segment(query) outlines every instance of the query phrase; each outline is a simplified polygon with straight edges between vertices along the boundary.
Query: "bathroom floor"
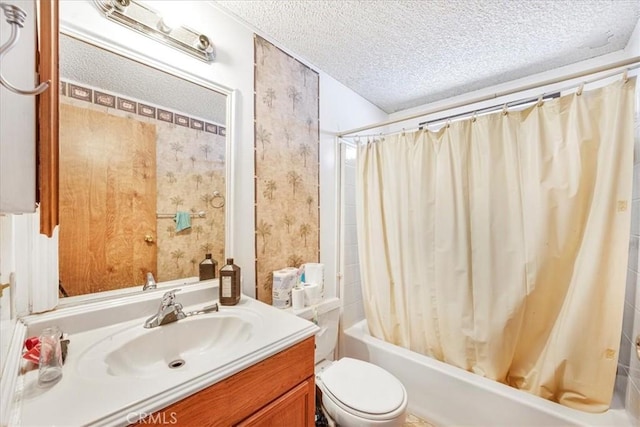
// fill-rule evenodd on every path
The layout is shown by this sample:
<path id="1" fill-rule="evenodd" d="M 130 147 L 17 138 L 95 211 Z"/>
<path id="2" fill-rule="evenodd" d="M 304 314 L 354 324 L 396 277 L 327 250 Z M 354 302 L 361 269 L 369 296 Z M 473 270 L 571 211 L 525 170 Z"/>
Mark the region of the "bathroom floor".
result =
<path id="1" fill-rule="evenodd" d="M 414 415 L 409 414 L 407 417 L 404 424 L 404 427 L 434 427 L 433 425 L 422 419 Z"/>

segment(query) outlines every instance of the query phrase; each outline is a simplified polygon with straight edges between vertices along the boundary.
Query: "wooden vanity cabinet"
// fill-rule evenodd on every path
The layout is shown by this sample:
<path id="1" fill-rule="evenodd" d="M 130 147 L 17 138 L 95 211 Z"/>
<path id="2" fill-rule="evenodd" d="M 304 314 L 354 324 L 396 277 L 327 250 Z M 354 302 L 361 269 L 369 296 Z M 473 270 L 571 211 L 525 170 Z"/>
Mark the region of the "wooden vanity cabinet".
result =
<path id="1" fill-rule="evenodd" d="M 288 392 L 238 424 L 237 427 L 278 426 L 309 426 L 314 425 L 314 405 L 313 407 L 315 386 L 313 377 L 310 377 Z"/>
<path id="2" fill-rule="evenodd" d="M 315 425 L 314 338 L 311 337 L 281 352 L 195 394 L 173 404 L 139 422 L 140 426 L 166 425 L 169 419 L 174 426 L 238 426 L 246 427 L 265 426 L 310 427 Z"/>

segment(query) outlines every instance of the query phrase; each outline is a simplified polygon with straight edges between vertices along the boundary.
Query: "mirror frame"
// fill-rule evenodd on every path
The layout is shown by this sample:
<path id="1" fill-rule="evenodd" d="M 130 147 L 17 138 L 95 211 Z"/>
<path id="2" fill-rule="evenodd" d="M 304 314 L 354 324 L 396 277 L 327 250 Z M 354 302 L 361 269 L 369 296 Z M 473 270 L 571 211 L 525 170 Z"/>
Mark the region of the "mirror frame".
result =
<path id="1" fill-rule="evenodd" d="M 59 2 L 37 2 L 39 27 L 39 60 L 38 69 L 41 81 L 49 81 L 49 89 L 38 96 L 36 107 L 38 120 L 37 127 L 37 145 L 36 150 L 38 160 L 36 198 L 40 206 L 40 233 L 52 238 L 55 227 L 59 224 L 58 189 L 59 130 L 58 121 L 60 88 L 59 87 L 58 61 L 59 57 Z"/>
<path id="2" fill-rule="evenodd" d="M 59 33 L 72 37 L 98 48 L 103 49 L 128 59 L 153 68 L 219 93 L 226 95 L 226 119 L 225 164 L 225 185 L 226 197 L 225 206 L 225 231 L 224 254 L 225 258 L 233 258 L 234 248 L 234 226 L 233 222 L 235 205 L 234 188 L 235 169 L 233 153 L 236 145 L 237 109 L 237 103 L 238 91 L 202 78 L 198 76 L 135 51 L 127 49 L 103 39 L 89 35 L 69 25 L 60 23 L 59 28 Z M 136 285 L 112 291 L 101 292 L 65 298 L 59 302 L 58 307 L 72 305 L 77 303 L 121 296 L 138 290 L 142 292 L 140 286 Z M 55 151 L 52 155 L 51 164 L 55 164 L 55 203 L 55 217 L 58 218 L 57 208 L 58 157 L 59 151 Z M 56 48 L 54 60 L 57 69 L 58 61 L 57 40 L 58 34 L 56 34 Z M 55 114 L 55 134 L 58 135 L 58 115 Z M 180 283 L 180 278 L 166 283 L 173 285 Z M 58 101 L 57 92 L 54 100 Z M 56 85 L 59 91 L 59 81 Z M 162 288 L 161 281 L 158 288 Z M 58 292 L 57 285 L 54 292 Z"/>

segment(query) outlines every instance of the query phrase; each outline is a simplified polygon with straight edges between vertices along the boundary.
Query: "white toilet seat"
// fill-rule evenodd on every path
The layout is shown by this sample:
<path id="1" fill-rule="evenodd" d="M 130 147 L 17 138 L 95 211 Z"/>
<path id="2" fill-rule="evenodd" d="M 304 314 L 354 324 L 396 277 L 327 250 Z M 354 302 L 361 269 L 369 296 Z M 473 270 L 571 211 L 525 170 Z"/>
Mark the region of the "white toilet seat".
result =
<path id="1" fill-rule="evenodd" d="M 383 369 L 370 363 L 350 358 L 343 358 L 322 370 L 317 376 L 319 386 L 328 399 L 328 405 L 333 405 L 347 413 L 367 421 L 378 422 L 390 421 L 404 414 L 407 404 L 407 393 L 400 381 Z"/>
<path id="2" fill-rule="evenodd" d="M 394 419 L 403 414 L 406 409 L 406 398 L 397 409 L 392 412 L 381 414 L 374 414 L 362 412 L 356 409 L 346 405 L 333 395 L 330 390 L 323 388 L 323 395 L 326 395 L 331 402 L 345 412 L 368 421 L 389 421 Z"/>

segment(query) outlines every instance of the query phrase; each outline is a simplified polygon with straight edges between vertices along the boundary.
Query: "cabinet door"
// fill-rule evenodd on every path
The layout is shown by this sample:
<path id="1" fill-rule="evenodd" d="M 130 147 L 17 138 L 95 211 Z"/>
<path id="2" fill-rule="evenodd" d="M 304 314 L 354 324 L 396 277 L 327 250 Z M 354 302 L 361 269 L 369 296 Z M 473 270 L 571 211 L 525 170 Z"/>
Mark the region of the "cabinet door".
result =
<path id="1" fill-rule="evenodd" d="M 305 426 L 310 427 L 314 425 L 315 409 L 315 384 L 312 377 L 304 381 L 294 388 L 280 397 L 237 425 L 239 427 L 258 427 Z"/>

